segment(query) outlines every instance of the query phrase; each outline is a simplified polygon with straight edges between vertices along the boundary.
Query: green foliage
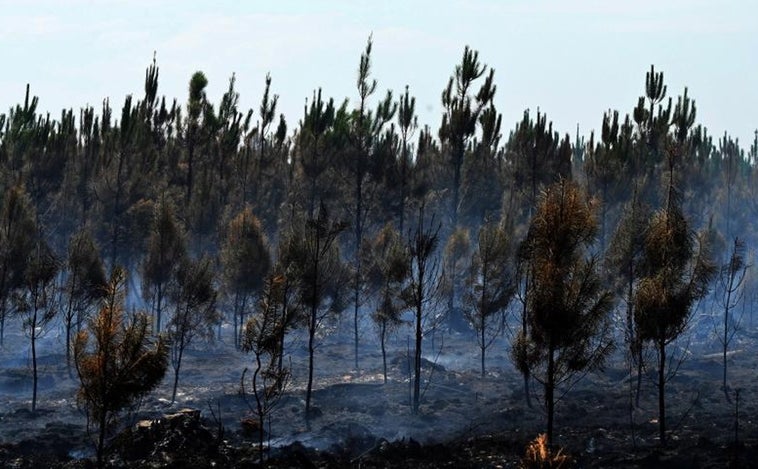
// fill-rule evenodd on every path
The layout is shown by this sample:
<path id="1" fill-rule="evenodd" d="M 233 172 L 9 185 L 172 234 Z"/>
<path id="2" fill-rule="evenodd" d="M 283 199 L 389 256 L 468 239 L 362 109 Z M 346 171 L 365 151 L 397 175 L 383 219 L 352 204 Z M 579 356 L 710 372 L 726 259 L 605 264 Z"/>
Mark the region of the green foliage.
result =
<path id="1" fill-rule="evenodd" d="M 519 213 L 515 223 L 527 223 L 536 206 L 539 195 L 542 190 L 562 178 L 571 178 L 571 145 L 567 134 L 564 139 L 560 139 L 559 134 L 553 130 L 552 122 L 548 123 L 546 115 L 538 111 L 535 121 L 527 109 L 511 134 L 505 148 L 506 158 L 509 162 L 510 193 L 505 199 Z"/>
<path id="2" fill-rule="evenodd" d="M 442 94 L 442 104 L 445 109 L 439 132 L 440 141 L 446 146 L 452 169 L 452 226 L 457 226 L 462 179 L 462 170 L 469 141 L 475 135 L 477 123 L 481 120 L 483 127 L 483 142 L 492 143 L 498 133 L 500 119 L 497 115 L 493 102 L 496 90 L 494 82 L 494 70 L 491 68 L 476 94 L 470 94 L 470 90 L 476 81 L 486 73 L 487 67 L 479 62 L 478 53 L 466 46 L 460 64 L 456 66 L 454 74 Z"/>

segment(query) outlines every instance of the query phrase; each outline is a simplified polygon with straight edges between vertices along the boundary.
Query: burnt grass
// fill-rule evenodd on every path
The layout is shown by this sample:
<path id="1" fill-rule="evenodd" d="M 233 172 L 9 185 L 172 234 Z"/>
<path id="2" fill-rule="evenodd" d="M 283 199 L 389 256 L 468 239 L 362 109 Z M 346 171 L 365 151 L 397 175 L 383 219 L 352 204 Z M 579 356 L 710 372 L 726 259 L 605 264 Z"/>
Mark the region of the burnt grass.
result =
<path id="1" fill-rule="evenodd" d="M 305 356 L 297 337 L 291 341 L 293 380 L 265 428 L 265 467 L 374 467 L 518 467 L 527 444 L 544 430 L 545 412 L 536 394 L 531 409 L 526 405 L 522 379 L 509 363 L 507 341 L 498 342 L 489 350 L 487 375 L 480 376 L 474 339 L 466 333 L 450 333 L 425 355 L 424 372 L 428 380 L 418 415 L 410 413 L 408 363 L 404 336 L 397 338 L 390 360 L 389 381 L 384 383 L 381 374 L 381 358 L 371 337 L 364 338 L 359 370 L 354 368 L 351 341 L 330 337 L 317 352 L 313 418 L 304 418 Z M 655 384 L 644 378 L 640 406 L 630 406 L 630 380 L 622 352 L 611 358 L 603 372 L 588 374 L 562 398 L 557 407 L 555 443 L 574 458 L 574 467 L 758 467 L 757 331 L 749 327 L 739 335 L 730 358 L 729 376 L 733 389 L 740 388 L 739 418 L 734 400 L 727 402 L 721 384 L 721 359 L 708 333 L 690 335 L 685 360 L 667 387 L 669 442 L 664 448 L 659 444 Z M 250 425 L 252 403 L 240 393 L 240 377 L 252 358 L 235 351 L 231 345 L 219 342 L 190 350 L 180 382 L 178 402 L 170 405 L 170 380 L 120 417 L 118 432 L 109 438 L 108 467 L 123 468 L 162 467 L 258 467 L 257 429 Z M 42 355 L 38 412 L 30 412 L 31 373 L 23 356 L 8 351 L 23 349 L 22 337 L 10 338 L 0 356 L 0 468 L 94 468 L 94 436 L 87 433 L 86 416 L 75 403 L 76 381 L 66 370 L 64 355 L 52 353 Z"/>

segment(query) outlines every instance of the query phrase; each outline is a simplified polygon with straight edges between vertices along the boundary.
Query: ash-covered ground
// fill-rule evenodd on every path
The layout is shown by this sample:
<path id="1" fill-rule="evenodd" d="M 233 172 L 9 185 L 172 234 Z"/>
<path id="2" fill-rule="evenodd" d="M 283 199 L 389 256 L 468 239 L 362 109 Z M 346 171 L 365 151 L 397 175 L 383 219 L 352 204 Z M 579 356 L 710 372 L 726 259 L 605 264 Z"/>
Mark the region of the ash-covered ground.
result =
<path id="1" fill-rule="evenodd" d="M 410 412 L 409 331 L 401 329 L 389 345 L 389 381 L 383 383 L 379 345 L 370 327 L 363 333 L 359 369 L 355 369 L 350 324 L 339 325 L 346 332 L 324 337 L 316 353 L 315 389 L 313 401 L 318 416 L 306 422 L 304 408 L 307 357 L 303 340 L 293 333 L 288 343 L 293 375 L 286 394 L 270 418 L 268 462 L 276 467 L 347 467 L 516 467 L 527 443 L 545 429 L 545 414 L 538 395 L 532 397 L 532 409 L 525 404 L 523 380 L 510 363 L 507 336 L 496 341 L 488 351 L 486 376 L 480 376 L 478 347 L 472 333 L 441 328 L 425 338 L 423 401 L 418 416 Z M 645 377 L 639 407 L 630 406 L 630 381 L 622 345 L 601 373 L 589 374 L 564 396 L 557 406 L 555 443 L 570 453 L 581 467 L 741 467 L 757 464 L 758 372 L 758 328 L 746 325 L 736 338 L 730 354 L 729 380 L 733 389 L 740 389 L 739 406 L 726 400 L 721 384 L 722 368 L 718 344 L 705 317 L 676 349 L 687 356 L 667 388 L 667 407 L 671 441 L 665 449 L 658 446 L 657 397 L 653 382 Z M 257 437 L 245 429 L 244 420 L 254 415 L 239 388 L 244 368 L 251 366 L 251 357 L 233 349 L 230 331 L 224 331 L 225 340 L 194 346 L 183 363 L 177 402 L 170 404 L 171 380 L 168 374 L 161 387 L 123 415 L 120 425 L 132 431 L 113 439 L 110 463 L 118 467 L 140 467 L 148 461 L 153 467 L 192 465 L 224 467 L 249 467 L 257 461 Z M 88 467 L 94 454 L 93 436 L 87 434 L 86 416 L 77 406 L 75 395 L 78 383 L 74 372 L 66 371 L 63 336 L 51 330 L 40 344 L 38 412 L 30 413 L 32 386 L 28 340 L 14 323 L 9 325 L 0 358 L 0 467 Z M 134 430 L 140 420 L 157 420 L 182 409 L 196 409 L 196 428 L 184 425 L 186 435 L 162 440 L 160 434 L 128 457 L 117 449 L 141 438 Z M 200 452 L 192 462 L 181 458 L 192 452 Z"/>

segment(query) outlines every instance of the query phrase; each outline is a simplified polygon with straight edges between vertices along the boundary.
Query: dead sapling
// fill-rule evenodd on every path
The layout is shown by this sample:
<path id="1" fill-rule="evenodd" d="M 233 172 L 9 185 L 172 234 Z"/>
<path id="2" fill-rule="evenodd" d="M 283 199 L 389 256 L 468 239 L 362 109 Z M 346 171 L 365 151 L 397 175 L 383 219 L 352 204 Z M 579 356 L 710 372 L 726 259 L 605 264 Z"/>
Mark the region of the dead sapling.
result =
<path id="1" fill-rule="evenodd" d="M 280 335 L 286 332 L 280 320 L 279 309 L 282 303 L 284 280 L 283 276 L 269 276 L 266 280 L 260 297 L 258 311 L 249 318 L 243 331 L 242 350 L 248 353 L 252 353 L 254 358 L 251 382 L 254 402 L 249 402 L 245 389 L 245 378 L 248 368 L 243 371 L 241 386 L 242 396 L 256 418 L 254 432 L 258 435 L 259 453 L 259 462 L 263 466 L 264 458 L 264 425 L 267 418 L 270 420 L 271 415 L 285 392 L 290 376 L 289 367 L 279 367 L 279 355 L 282 353 Z"/>

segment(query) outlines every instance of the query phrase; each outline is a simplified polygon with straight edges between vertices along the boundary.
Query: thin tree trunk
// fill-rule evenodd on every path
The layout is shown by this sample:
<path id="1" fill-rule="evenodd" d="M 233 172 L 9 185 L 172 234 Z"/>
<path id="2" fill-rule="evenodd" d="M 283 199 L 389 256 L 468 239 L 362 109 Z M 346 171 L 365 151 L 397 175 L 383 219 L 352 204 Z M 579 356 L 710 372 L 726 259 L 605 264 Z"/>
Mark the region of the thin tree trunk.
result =
<path id="1" fill-rule="evenodd" d="M 289 281 L 285 279 L 284 287 L 282 296 L 283 300 L 282 307 L 282 327 L 278 337 L 278 344 L 279 348 L 278 353 L 277 368 L 280 376 L 283 370 L 283 360 L 285 345 L 285 340 L 287 329 L 287 323 L 289 311 L 288 312 L 289 285 Z"/>
<path id="2" fill-rule="evenodd" d="M 355 268 L 354 301 L 354 342 L 355 366 L 356 372 L 359 368 L 359 309 L 362 266 L 361 257 L 361 249 L 363 234 L 363 198 L 362 193 L 363 169 L 359 166 L 358 173 L 356 177 L 356 216 L 355 239 Z"/>
<path id="3" fill-rule="evenodd" d="M 463 148 L 461 143 L 460 150 L 456 150 L 456 157 L 454 171 L 452 211 L 452 227 L 453 231 L 457 227 L 458 221 L 458 213 L 459 197 L 461 178 L 461 168 L 463 160 Z"/>
<path id="4" fill-rule="evenodd" d="M 413 413 L 415 414 L 419 412 L 420 396 L 421 362 L 422 330 L 422 316 L 421 305 L 420 302 L 417 306 L 416 313 L 415 348 L 414 359 L 414 379 L 413 402 Z"/>
<path id="5" fill-rule="evenodd" d="M 400 186 L 400 198 L 399 231 L 402 236 L 404 228 L 405 200 L 406 196 L 407 160 L 407 144 L 405 131 L 403 133 L 402 152 Z"/>
<path id="6" fill-rule="evenodd" d="M 729 283 L 726 292 L 727 296 L 726 296 L 724 316 L 723 347 L 723 388 L 726 400 L 731 403 L 731 396 L 730 398 L 727 382 L 727 355 L 729 339 L 728 337 L 729 327 L 729 319 L 731 298 L 731 294 L 734 289 L 734 276 L 737 274 L 730 268 Z M 730 262 L 730 267 L 735 265 Z M 735 251 L 736 249 L 736 243 L 735 245 Z"/>
<path id="7" fill-rule="evenodd" d="M 659 343 L 659 358 L 658 381 L 659 413 L 659 433 L 660 441 L 662 446 L 666 446 L 666 428 L 665 405 L 665 372 L 666 356 L 665 343 L 661 340 Z"/>
<path id="8" fill-rule="evenodd" d="M 97 464 L 98 468 L 104 468 L 104 451 L 106 428 L 106 413 L 103 408 L 99 420 L 99 432 L 98 436 L 97 457 Z"/>
<path id="9" fill-rule="evenodd" d="M 162 281 L 158 281 L 158 286 L 156 302 L 156 333 L 160 334 L 161 330 L 162 303 L 163 290 L 162 292 Z"/>
<path id="10" fill-rule="evenodd" d="M 171 403 L 174 404 L 176 399 L 179 377 L 180 370 L 183 353 L 184 347 L 183 343 L 179 345 L 179 352 L 178 357 L 174 371 L 174 378 L 172 396 Z"/>
<path id="11" fill-rule="evenodd" d="M 545 387 L 545 397 L 547 409 L 547 435 L 548 445 L 552 445 L 553 441 L 554 415 L 554 407 L 555 369 L 554 348 L 551 343 L 549 349 L 547 374 L 547 381 Z"/>
<path id="12" fill-rule="evenodd" d="M 32 356 L 33 378 L 33 385 L 32 408 L 32 413 L 36 412 L 36 407 L 38 387 L 37 357 L 36 350 L 36 340 L 37 336 L 36 331 L 36 311 L 31 325 L 31 346 Z"/>
<path id="13" fill-rule="evenodd" d="M 486 349 L 485 334 L 485 319 L 482 314 L 481 320 L 482 319 L 480 328 L 481 336 L 481 342 L 480 346 L 481 350 L 481 375 L 483 379 L 486 375 L 485 364 L 485 353 Z"/>
<path id="14" fill-rule="evenodd" d="M 264 437 L 264 421 L 265 413 L 261 397 L 258 388 L 258 376 L 262 366 L 260 356 L 260 352 L 256 350 L 256 369 L 253 375 L 253 391 L 256 402 L 256 408 L 258 416 L 259 434 L 259 463 L 261 467 L 263 467 L 264 457 L 263 443 Z"/>
<path id="15" fill-rule="evenodd" d="M 309 326 L 309 332 L 308 351 L 309 355 L 308 376 L 308 380 L 306 392 L 306 419 L 310 420 L 311 416 L 311 405 L 312 389 L 314 370 L 314 364 L 315 340 L 317 307 L 314 305 L 311 312 L 311 323 Z"/>
<path id="16" fill-rule="evenodd" d="M 386 336 L 386 322 L 383 321 L 381 324 L 380 335 L 381 350 L 382 354 L 383 368 L 383 373 L 384 383 L 387 384 L 387 371 L 386 348 L 385 344 Z"/>
<path id="17" fill-rule="evenodd" d="M 359 369 L 359 305 L 359 288 L 356 284 L 354 295 L 354 361 L 356 373 Z M 356 277 L 359 275 L 360 274 L 356 273 Z M 356 283 L 359 280 L 356 278 Z"/>
<path id="18" fill-rule="evenodd" d="M 530 371 L 526 365 L 523 373 L 524 381 L 524 391 L 526 402 L 528 408 L 532 408 L 529 383 L 530 375 Z M 527 323 L 527 306 L 525 298 L 523 302 L 522 317 L 522 332 L 525 338 L 526 337 L 528 324 Z M 525 286 L 524 291 L 527 292 L 529 283 L 529 276 L 528 270 L 525 279 Z"/>
<path id="19" fill-rule="evenodd" d="M 66 342 L 66 362 L 67 370 L 70 377 L 72 373 L 71 366 L 71 335 L 72 325 L 74 318 L 74 312 L 72 295 L 69 295 L 69 299 L 65 316 Z"/>
<path id="20" fill-rule="evenodd" d="M 643 371 L 643 362 L 642 345 L 640 344 L 636 350 L 637 356 L 637 373 L 636 392 L 635 403 L 636 407 L 640 407 L 640 401 L 642 381 Z"/>

